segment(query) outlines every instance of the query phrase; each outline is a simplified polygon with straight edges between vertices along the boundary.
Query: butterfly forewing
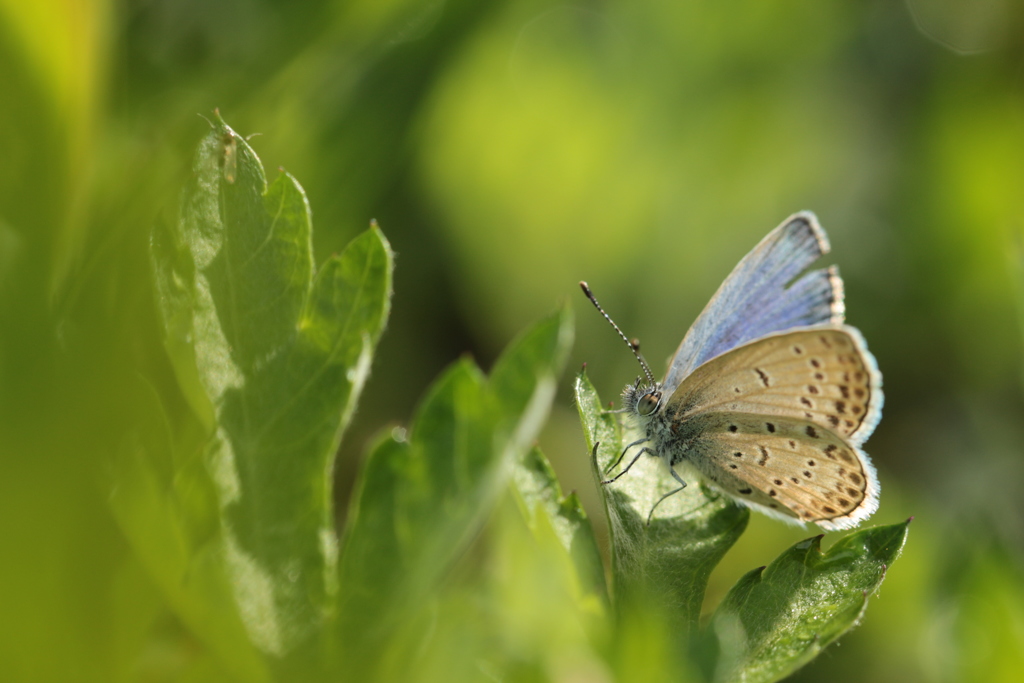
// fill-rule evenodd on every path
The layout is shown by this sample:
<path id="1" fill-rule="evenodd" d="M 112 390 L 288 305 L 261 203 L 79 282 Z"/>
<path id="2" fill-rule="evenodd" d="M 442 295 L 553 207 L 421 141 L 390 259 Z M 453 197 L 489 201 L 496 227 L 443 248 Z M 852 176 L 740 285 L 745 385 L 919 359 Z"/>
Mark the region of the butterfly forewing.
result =
<path id="1" fill-rule="evenodd" d="M 774 516 L 816 523 L 828 529 L 848 528 L 870 515 L 877 507 L 877 479 L 864 454 L 837 435 L 824 430 L 816 430 L 817 437 L 807 437 L 807 429 L 815 426 L 808 421 L 782 417 L 766 417 L 743 413 L 707 412 L 687 421 L 682 431 L 693 435 L 686 457 L 695 468 L 736 499 Z"/>
<path id="2" fill-rule="evenodd" d="M 842 324 L 844 311 L 842 282 L 835 267 L 803 273 L 806 268 L 829 250 L 828 240 L 812 212 L 801 212 L 790 217 L 770 233 L 742 259 L 722 284 L 688 332 L 672 360 L 662 388 L 669 394 L 696 368 L 708 360 L 738 346 L 767 335 L 795 327 L 828 323 Z"/>
<path id="3" fill-rule="evenodd" d="M 880 375 L 857 330 L 843 326 L 818 326 L 767 336 L 723 354 L 705 363 L 686 378 L 670 398 L 666 407 L 667 417 L 674 421 L 682 421 L 695 414 L 710 411 L 722 411 L 784 417 L 807 422 L 806 437 L 814 440 L 817 431 L 829 431 L 857 446 L 864 441 L 877 423 L 882 400 Z"/>

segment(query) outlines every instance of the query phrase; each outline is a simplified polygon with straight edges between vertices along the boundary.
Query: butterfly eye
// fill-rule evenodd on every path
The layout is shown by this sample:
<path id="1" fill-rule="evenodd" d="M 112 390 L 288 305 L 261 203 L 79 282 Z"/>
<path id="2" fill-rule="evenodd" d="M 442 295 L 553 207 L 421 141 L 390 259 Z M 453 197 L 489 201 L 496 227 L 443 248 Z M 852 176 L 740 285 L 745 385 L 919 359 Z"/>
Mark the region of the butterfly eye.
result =
<path id="1" fill-rule="evenodd" d="M 660 404 L 662 394 L 658 391 L 654 391 L 644 394 L 638 401 L 636 409 L 640 415 L 645 416 L 652 414 L 657 410 Z"/>

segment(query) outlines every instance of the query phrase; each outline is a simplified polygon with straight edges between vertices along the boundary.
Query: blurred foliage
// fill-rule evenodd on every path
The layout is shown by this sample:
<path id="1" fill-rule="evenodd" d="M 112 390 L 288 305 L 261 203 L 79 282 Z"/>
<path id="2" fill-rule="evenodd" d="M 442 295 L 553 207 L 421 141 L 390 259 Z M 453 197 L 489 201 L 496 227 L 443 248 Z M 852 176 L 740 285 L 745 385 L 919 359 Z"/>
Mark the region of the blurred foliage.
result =
<path id="1" fill-rule="evenodd" d="M 1024 646 L 1024 424 L 1021 248 L 1024 238 L 1023 12 L 1010 0 L 805 3 L 744 1 L 557 3 L 542 0 L 357 2 L 4 0 L 0 4 L 0 495 L 0 678 L 7 680 L 169 680 L 215 676 L 221 665 L 173 610 L 111 514 L 110 458 L 191 435 L 187 403 L 162 340 L 147 249 L 154 225 L 175 224 L 196 141 L 208 128 L 196 114 L 221 109 L 264 160 L 301 178 L 315 215 L 314 254 L 338 252 L 376 217 L 397 253 L 392 317 L 337 460 L 335 508 L 344 519 L 359 463 L 380 430 L 407 421 L 429 381 L 467 350 L 488 367 L 515 333 L 576 293 L 575 283 L 585 277 L 624 329 L 642 339 L 648 358 L 666 357 L 734 262 L 785 216 L 805 207 L 819 214 L 847 284 L 848 321 L 862 329 L 885 375 L 885 417 L 867 448 L 881 473 L 881 508 L 871 523 L 892 524 L 915 514 L 915 537 L 859 627 L 795 678 L 897 681 L 1015 680 Z M 553 678 L 611 679 L 587 654 L 588 623 L 552 608 L 550 631 L 535 631 L 537 605 L 518 598 L 543 589 L 553 607 L 574 590 L 552 574 L 562 556 L 513 552 L 536 543 L 505 501 L 452 573 L 454 587 L 438 595 L 440 620 L 423 609 L 436 637 L 422 672 L 458 673 L 454 649 L 487 640 L 531 676 L 537 661 L 516 655 L 550 645 L 544 670 Z M 565 381 L 541 442 L 566 490 L 576 489 L 603 539 L 605 527 Z M 703 612 L 708 615 L 740 576 L 775 557 L 804 534 L 757 516 L 710 578 Z M 570 365 L 589 359 L 591 376 L 606 396 L 636 375 L 635 362 L 596 314 L 585 312 Z M 625 678 L 666 657 L 666 635 L 642 623 L 620 644 L 616 674 Z M 475 628 L 475 620 L 496 614 L 492 629 Z M 173 419 L 154 417 L 157 399 Z M 405 655 L 421 646 L 410 634 Z"/>

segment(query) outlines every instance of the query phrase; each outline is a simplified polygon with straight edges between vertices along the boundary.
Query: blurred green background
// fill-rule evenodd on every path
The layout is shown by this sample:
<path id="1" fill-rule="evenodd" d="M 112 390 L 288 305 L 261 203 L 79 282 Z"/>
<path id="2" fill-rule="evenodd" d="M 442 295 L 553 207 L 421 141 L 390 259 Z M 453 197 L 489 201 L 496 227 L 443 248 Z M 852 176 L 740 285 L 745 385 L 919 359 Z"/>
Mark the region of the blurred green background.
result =
<path id="1" fill-rule="evenodd" d="M 139 375 L 170 396 L 175 382 L 160 345 L 146 252 L 154 222 L 173 221 L 195 143 L 209 128 L 197 115 L 217 109 L 252 144 L 269 170 L 284 166 L 304 184 L 312 207 L 318 261 L 377 219 L 398 254 L 393 313 L 355 422 L 343 441 L 336 471 L 342 511 L 368 440 L 381 429 L 406 422 L 425 386 L 449 362 L 468 352 L 486 367 L 515 333 L 568 299 L 579 311 L 573 366 L 584 363 L 608 399 L 638 373 L 632 356 L 578 292 L 583 278 L 650 359 L 667 358 L 731 266 L 768 231 L 797 209 L 815 210 L 828 233 L 847 288 L 848 321 L 862 330 L 885 376 L 886 404 L 882 423 L 867 446 L 883 482 L 878 524 L 916 516 L 908 546 L 859 628 L 798 675 L 801 681 L 1019 681 L 1024 650 L 1024 9 L 1010 0 L 798 3 L 749 0 L 616 0 L 564 3 L 536 0 L 199 1 L 1 0 L 0 21 L 0 676 L 5 680 L 172 680 L 191 646 L 149 582 L 108 513 L 103 469 L 138 412 Z M 602 522 L 567 379 L 541 443 L 568 489 L 579 489 L 600 529 Z M 746 570 L 766 563 L 806 532 L 758 518 L 713 577 L 709 606 Z"/>

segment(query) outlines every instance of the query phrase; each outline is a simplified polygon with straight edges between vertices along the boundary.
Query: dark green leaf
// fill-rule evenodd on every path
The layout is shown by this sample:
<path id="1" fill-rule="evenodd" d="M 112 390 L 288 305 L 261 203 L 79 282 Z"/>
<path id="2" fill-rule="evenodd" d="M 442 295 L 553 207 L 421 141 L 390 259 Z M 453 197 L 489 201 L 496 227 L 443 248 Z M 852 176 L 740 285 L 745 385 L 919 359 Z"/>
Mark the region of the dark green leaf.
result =
<path id="1" fill-rule="evenodd" d="M 254 643 L 265 652 L 282 655 L 315 632 L 335 607 L 337 550 L 333 524 L 331 472 L 338 441 L 368 373 L 372 353 L 387 318 L 391 289 L 392 254 L 384 237 L 375 226 L 355 239 L 341 254 L 330 258 L 313 279 L 310 210 L 300 185 L 284 172 L 268 188 L 260 161 L 247 143 L 219 119 L 199 147 L 194 164 L 195 180 L 185 196 L 178 230 L 158 230 L 153 236 L 153 258 L 169 354 L 187 399 L 201 418 L 214 420 L 205 456 L 215 479 L 221 513 L 223 551 L 237 606 Z"/>
<path id="2" fill-rule="evenodd" d="M 732 588 L 714 614 L 709 626 L 710 640 L 717 641 L 718 660 L 714 667 L 714 681 L 765 682 L 779 680 L 813 659 L 822 649 L 856 624 L 865 610 L 868 597 L 880 585 L 888 568 L 900 553 L 907 535 L 909 521 L 904 523 L 866 529 L 846 536 L 825 553 L 820 550 L 821 535 L 798 543 L 765 568 L 756 569 L 745 576 Z"/>
<path id="3" fill-rule="evenodd" d="M 677 486 L 659 461 L 645 456 L 626 474 L 614 483 L 602 486 L 612 543 L 614 592 L 618 609 L 650 608 L 660 610 L 683 644 L 686 634 L 696 626 L 710 573 L 746 527 L 749 512 L 691 478 L 687 488 L 660 504 L 649 527 L 646 521 L 653 505 L 661 496 Z M 614 415 L 604 412 L 597 394 L 584 373 L 580 373 L 575 384 L 576 400 L 589 448 L 599 443 L 592 465 L 597 480 L 604 479 L 603 468 L 618 458 L 627 444 L 640 437 L 631 430 L 622 428 Z M 626 466 L 636 451 L 634 446 L 620 465 Z"/>

